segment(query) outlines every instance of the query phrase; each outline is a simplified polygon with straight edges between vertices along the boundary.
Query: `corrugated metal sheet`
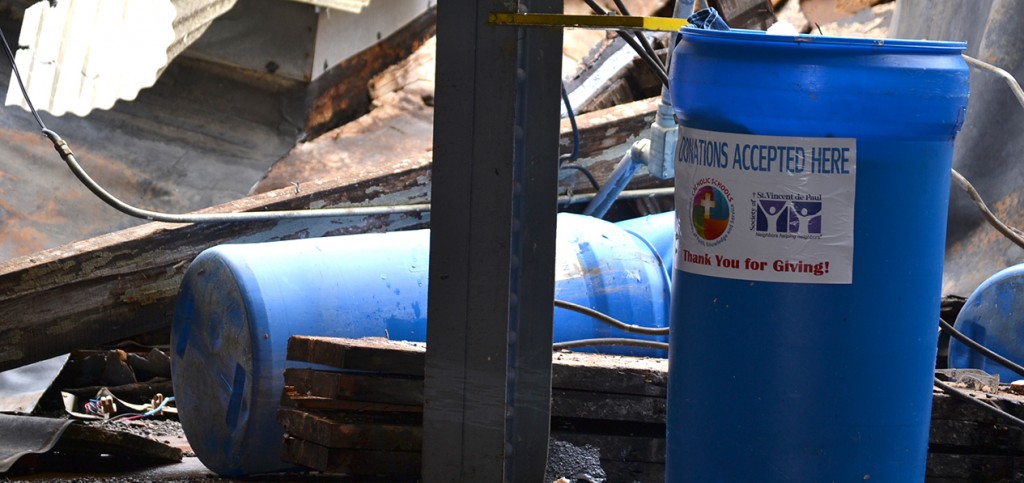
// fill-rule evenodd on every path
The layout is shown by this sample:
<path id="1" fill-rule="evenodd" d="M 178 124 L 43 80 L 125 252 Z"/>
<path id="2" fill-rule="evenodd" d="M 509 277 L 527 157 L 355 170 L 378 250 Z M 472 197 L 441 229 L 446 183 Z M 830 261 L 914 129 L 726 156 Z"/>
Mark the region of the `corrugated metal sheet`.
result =
<path id="1" fill-rule="evenodd" d="M 134 99 L 142 88 L 152 86 L 161 70 L 167 63 L 167 49 L 174 40 L 173 22 L 177 14 L 170 0 L 156 0 L 141 2 L 134 0 L 72 0 L 58 2 L 54 8 L 45 2 L 37 3 L 25 11 L 16 59 L 30 96 L 37 107 L 58 116 L 68 112 L 83 116 L 95 108 L 108 109 L 119 99 Z M 6 105 L 23 105 L 24 101 L 17 87 L 13 85 L 8 89 Z"/>
<path id="2" fill-rule="evenodd" d="M 108 109 L 118 100 L 133 100 L 141 89 L 151 87 L 170 60 L 200 36 L 214 19 L 231 8 L 237 0 L 62 0 L 53 8 L 46 2 L 40 2 L 25 10 L 17 56 L 17 63 L 33 101 L 38 108 L 59 116 L 67 112 L 83 116 L 95 108 Z M 16 84 L 7 89 L 6 105 L 26 105 Z"/>

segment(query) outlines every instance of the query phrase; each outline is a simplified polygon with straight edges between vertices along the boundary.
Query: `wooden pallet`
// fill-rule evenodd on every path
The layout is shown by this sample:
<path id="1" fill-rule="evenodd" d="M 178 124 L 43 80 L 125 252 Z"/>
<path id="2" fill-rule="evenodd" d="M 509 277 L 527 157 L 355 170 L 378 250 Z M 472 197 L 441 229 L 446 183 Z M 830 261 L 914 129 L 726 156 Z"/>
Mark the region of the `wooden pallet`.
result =
<path id="1" fill-rule="evenodd" d="M 289 341 L 288 359 L 330 366 L 334 370 L 288 369 L 285 374 L 285 389 L 278 419 L 287 431 L 283 460 L 319 470 L 363 476 L 383 476 L 397 480 L 418 478 L 422 432 L 424 344 L 372 339 L 340 339 L 296 336 Z M 552 371 L 552 437 L 578 446 L 589 445 L 600 448 L 602 463 L 610 481 L 664 481 L 667 360 L 577 353 L 555 353 Z M 1024 481 L 1024 430 L 1005 426 L 994 416 L 957 399 L 936 392 L 934 399 L 926 480 L 937 483 L 980 481 Z M 976 397 L 991 400 L 1010 413 L 1024 419 L 1024 398 L 1011 394 L 988 395 L 970 391 Z"/>

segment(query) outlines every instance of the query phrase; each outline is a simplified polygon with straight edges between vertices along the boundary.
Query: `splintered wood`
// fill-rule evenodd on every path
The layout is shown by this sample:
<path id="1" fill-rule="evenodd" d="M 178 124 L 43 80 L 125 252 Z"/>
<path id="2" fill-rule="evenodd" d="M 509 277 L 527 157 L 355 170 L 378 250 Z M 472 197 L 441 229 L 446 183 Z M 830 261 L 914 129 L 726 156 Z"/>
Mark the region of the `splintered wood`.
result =
<path id="1" fill-rule="evenodd" d="M 278 418 L 286 431 L 282 460 L 327 472 L 398 479 L 418 479 L 422 433 L 424 344 L 374 339 L 343 339 L 295 336 L 289 342 L 288 359 L 328 366 L 334 369 L 290 369 L 285 372 L 285 389 Z M 589 444 L 602 448 L 602 463 L 612 481 L 664 480 L 665 397 L 667 360 L 574 353 L 555 353 L 553 362 L 552 437 L 579 445 Z"/>

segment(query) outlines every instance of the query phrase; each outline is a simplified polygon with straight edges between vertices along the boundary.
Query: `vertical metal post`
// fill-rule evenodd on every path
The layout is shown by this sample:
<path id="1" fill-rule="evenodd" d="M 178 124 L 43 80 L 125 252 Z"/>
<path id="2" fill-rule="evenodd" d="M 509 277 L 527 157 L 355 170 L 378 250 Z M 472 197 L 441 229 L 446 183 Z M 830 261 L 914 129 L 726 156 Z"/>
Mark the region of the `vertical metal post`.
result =
<path id="1" fill-rule="evenodd" d="M 488 13 L 515 10 L 517 1 L 442 0 L 438 6 L 438 40 L 433 169 L 431 254 L 425 391 L 423 475 L 426 482 L 483 481 L 540 482 L 545 467 L 550 416 L 550 395 L 556 193 L 559 116 L 559 77 L 561 57 L 561 31 L 556 29 L 520 29 L 488 25 Z M 519 2 L 520 11 L 560 13 L 562 0 L 528 0 Z"/>

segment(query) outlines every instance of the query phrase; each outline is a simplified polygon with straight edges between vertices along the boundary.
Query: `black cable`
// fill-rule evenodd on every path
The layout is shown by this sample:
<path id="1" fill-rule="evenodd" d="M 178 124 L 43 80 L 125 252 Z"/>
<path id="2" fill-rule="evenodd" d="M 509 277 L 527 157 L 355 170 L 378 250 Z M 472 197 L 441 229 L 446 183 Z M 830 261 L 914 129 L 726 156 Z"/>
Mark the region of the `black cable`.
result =
<path id="1" fill-rule="evenodd" d="M 593 11 L 599 15 L 608 15 L 608 12 L 605 10 L 593 0 L 583 0 Z"/>
<path id="2" fill-rule="evenodd" d="M 560 350 L 584 347 L 603 346 L 621 346 L 651 348 L 661 350 L 669 350 L 669 344 L 661 342 L 626 338 L 596 338 L 592 339 L 587 339 L 570 341 L 555 343 L 552 346 L 553 350 Z"/>
<path id="3" fill-rule="evenodd" d="M 573 148 L 572 152 L 561 155 L 558 160 L 559 170 L 576 170 L 583 173 L 595 190 L 600 192 L 600 186 L 593 174 L 587 168 L 577 165 L 566 165 L 563 163 L 577 161 L 580 149 L 580 136 L 578 126 L 564 83 L 562 83 L 561 90 L 561 96 L 572 128 L 573 136 Z"/>
<path id="4" fill-rule="evenodd" d="M 93 180 L 78 162 L 68 144 L 55 132 L 46 127 L 31 101 L 16 65 L 15 59 L 4 34 L 0 29 L 0 37 L 22 93 L 42 133 L 52 142 L 54 147 L 76 177 L 94 194 L 110 206 L 127 215 L 152 221 L 177 223 L 268 221 L 290 218 L 310 218 L 315 217 L 383 215 L 430 211 L 430 204 L 384 206 L 367 206 L 311 210 L 299 210 L 212 214 L 170 214 L 141 209 L 128 204 L 115 197 Z"/>
<path id="5" fill-rule="evenodd" d="M 575 170 L 581 172 L 588 180 L 592 186 L 596 191 L 600 191 L 600 187 L 596 179 L 592 173 L 585 167 L 579 165 L 573 164 L 569 164 L 560 167 L 561 170 Z"/>
<path id="6" fill-rule="evenodd" d="M 992 360 L 1024 377 L 1024 367 L 991 350 L 970 338 L 956 329 L 950 324 L 940 318 L 940 327 L 951 336 L 967 346 Z"/>
<path id="7" fill-rule="evenodd" d="M 31 112 L 41 129 L 45 131 L 47 129 L 32 102 L 28 94 L 21 77 L 20 72 L 16 64 L 15 57 L 1 28 L 0 31 L 0 39 L 2 39 L 6 54 L 12 66 L 12 69 L 28 106 L 29 106 Z"/>
<path id="8" fill-rule="evenodd" d="M 642 32 L 633 32 L 636 38 L 642 46 L 655 61 L 661 69 L 667 72 L 667 68 L 664 62 L 661 61 L 646 35 Z M 613 0 L 622 15 L 631 16 L 631 14 L 625 5 L 622 0 Z"/>
<path id="9" fill-rule="evenodd" d="M 648 65 L 654 73 L 661 81 L 665 87 L 670 87 L 670 82 L 667 73 L 652 56 L 645 51 L 639 44 L 624 31 L 616 31 L 619 35 Z"/>
<path id="10" fill-rule="evenodd" d="M 938 387 L 944 392 L 953 397 L 957 398 L 974 405 L 979 408 L 989 413 L 1004 419 L 1008 424 L 1019 428 L 1024 429 L 1024 420 L 1020 419 L 1013 415 L 995 406 L 988 404 L 969 395 L 953 387 L 948 385 L 937 379 L 934 379 L 934 385 Z"/>
<path id="11" fill-rule="evenodd" d="M 580 149 L 580 135 L 574 112 L 567 93 L 564 82 L 561 83 L 561 97 L 566 109 L 568 119 L 569 119 L 573 135 L 573 148 L 571 153 L 564 154 L 559 157 L 559 168 L 565 162 L 577 161 Z"/>
<path id="12" fill-rule="evenodd" d="M 670 83 L 664 65 L 658 60 L 656 55 L 651 55 L 641 46 L 636 42 L 626 30 L 617 30 L 616 33 L 621 38 L 640 56 L 662 82 L 665 87 L 669 87 Z M 607 15 L 610 13 L 604 9 L 593 0 L 583 0 L 593 11 L 599 15 Z"/>
<path id="13" fill-rule="evenodd" d="M 76 177 L 94 194 L 110 206 L 127 215 L 148 220 L 171 223 L 236 222 L 269 221 L 290 218 L 303 218 L 341 216 L 368 216 L 430 211 L 430 204 L 355 207 L 320 209 L 231 213 L 215 214 L 211 213 L 193 214 L 171 214 L 141 209 L 128 204 L 115 197 L 93 180 L 77 161 L 68 145 L 58 134 L 51 130 L 45 128 L 42 133 L 49 138 L 57 151 Z"/>
<path id="14" fill-rule="evenodd" d="M 636 32 L 635 35 L 641 45 L 658 66 L 660 70 L 667 73 L 668 71 L 666 64 L 661 59 L 644 32 Z"/>
<path id="15" fill-rule="evenodd" d="M 554 302 L 554 306 L 586 315 L 599 321 L 626 332 L 648 335 L 669 335 L 669 327 L 646 327 L 626 323 L 593 309 L 570 302 L 556 299 Z"/>

